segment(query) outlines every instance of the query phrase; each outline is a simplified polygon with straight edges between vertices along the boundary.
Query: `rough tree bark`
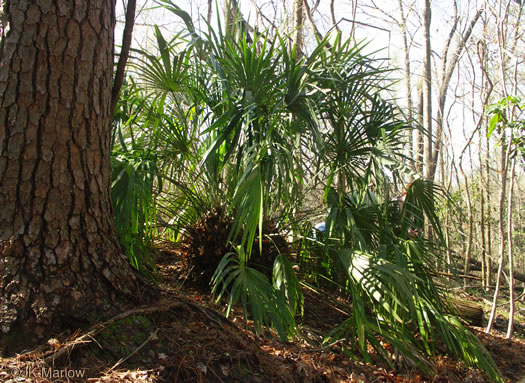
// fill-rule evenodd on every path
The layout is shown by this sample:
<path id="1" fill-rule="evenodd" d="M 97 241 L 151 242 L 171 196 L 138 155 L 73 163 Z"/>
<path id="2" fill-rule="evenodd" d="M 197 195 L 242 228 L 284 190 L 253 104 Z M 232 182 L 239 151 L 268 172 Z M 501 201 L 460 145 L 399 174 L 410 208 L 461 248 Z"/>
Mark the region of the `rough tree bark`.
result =
<path id="1" fill-rule="evenodd" d="M 77 327 L 120 308 L 122 303 L 139 298 L 141 284 L 120 249 L 114 232 L 110 189 L 110 136 L 115 0 L 22 0 L 3 2 L 8 28 L 0 47 L 0 204 L 0 327 L 3 334 L 4 353 L 8 344 L 38 341 L 61 329 Z"/>

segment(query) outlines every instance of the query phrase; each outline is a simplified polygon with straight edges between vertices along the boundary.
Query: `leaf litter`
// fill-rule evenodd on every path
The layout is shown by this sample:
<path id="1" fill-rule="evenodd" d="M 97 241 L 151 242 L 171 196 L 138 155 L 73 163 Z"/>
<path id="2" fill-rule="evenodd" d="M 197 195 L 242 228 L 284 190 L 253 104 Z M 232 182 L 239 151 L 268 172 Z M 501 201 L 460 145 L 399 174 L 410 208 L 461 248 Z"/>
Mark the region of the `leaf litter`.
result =
<path id="1" fill-rule="evenodd" d="M 223 316 L 223 309 L 208 292 L 198 286 L 192 286 L 174 249 L 164 249 L 158 253 L 163 255 L 158 260 L 162 297 L 156 305 L 135 308 L 105 322 L 98 323 L 87 330 L 61 334 L 36 348 L 9 358 L 0 358 L 0 382 L 204 382 L 313 382 L 487 382 L 491 381 L 480 371 L 469 367 L 448 355 L 439 355 L 433 358 L 437 373 L 433 376 L 426 376 L 404 362 L 393 371 L 378 358 L 372 358 L 373 365 L 349 358 L 342 350 L 346 339 L 325 347 L 321 344 L 326 333 L 344 317 L 344 313 L 310 292 L 305 291 L 305 313 L 299 329 L 301 336 L 292 342 L 283 342 L 272 332 L 268 330 L 260 336 L 254 334 L 250 321 L 245 321 L 239 308 L 228 319 Z M 482 328 L 470 327 L 491 354 L 508 382 L 525 381 L 525 340 L 517 338 L 508 340 L 496 330 L 486 335 Z"/>

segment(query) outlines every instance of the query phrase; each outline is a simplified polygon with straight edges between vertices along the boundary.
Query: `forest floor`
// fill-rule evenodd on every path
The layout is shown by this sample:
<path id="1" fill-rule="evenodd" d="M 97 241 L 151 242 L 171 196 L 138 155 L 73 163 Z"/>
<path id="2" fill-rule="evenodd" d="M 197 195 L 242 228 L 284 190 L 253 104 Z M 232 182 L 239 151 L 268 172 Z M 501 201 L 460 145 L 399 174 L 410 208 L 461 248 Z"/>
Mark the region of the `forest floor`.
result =
<path id="1" fill-rule="evenodd" d="M 154 306 L 138 307 L 106 322 L 100 323 L 85 331 L 60 336 L 37 348 L 11 358 L 0 358 L 0 382 L 277 382 L 490 382 L 484 374 L 447 355 L 438 355 L 432 359 L 436 373 L 432 376 L 426 376 L 403 362 L 395 371 L 373 356 L 373 364 L 367 364 L 350 358 L 342 352 L 341 342 L 325 348 L 321 344 L 328 331 L 344 319 L 345 315 L 324 296 L 319 296 L 311 291 L 305 291 L 305 310 L 299 329 L 301 337 L 292 343 L 282 342 L 277 335 L 268 331 L 260 336 L 254 335 L 238 309 L 226 320 L 223 307 L 216 304 L 212 296 L 201 289 L 191 286 L 185 276 L 180 260 L 172 253 L 165 251 L 163 256 L 157 259 L 162 291 L 162 299 Z M 525 344 L 522 327 L 518 325 L 519 335 L 513 340 L 505 340 L 503 329 L 495 329 L 490 335 L 483 332 L 483 328 L 470 327 L 489 351 L 508 382 L 525 382 Z"/>

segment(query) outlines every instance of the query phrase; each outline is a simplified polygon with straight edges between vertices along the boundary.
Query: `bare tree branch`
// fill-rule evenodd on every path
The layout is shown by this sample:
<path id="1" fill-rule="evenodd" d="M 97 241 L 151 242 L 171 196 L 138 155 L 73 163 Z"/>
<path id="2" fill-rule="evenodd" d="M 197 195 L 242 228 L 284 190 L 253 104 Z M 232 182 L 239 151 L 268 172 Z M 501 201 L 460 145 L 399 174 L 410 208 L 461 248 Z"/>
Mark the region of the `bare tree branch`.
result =
<path id="1" fill-rule="evenodd" d="M 307 17 L 316 36 L 319 40 L 323 40 L 323 35 L 321 34 L 314 21 L 313 20 L 312 15 L 313 11 L 310 8 L 307 0 L 303 0 L 304 9 L 305 9 Z M 313 9 L 315 10 L 315 9 L 319 3 L 319 0 L 316 5 L 315 5 Z M 328 48 L 329 47 L 331 45 L 327 44 Z"/>
<path id="2" fill-rule="evenodd" d="M 330 3 L 330 11 L 331 19 L 333 26 L 334 27 L 335 27 L 338 33 L 341 33 L 341 31 L 339 27 L 338 28 L 338 23 L 336 20 L 334 6 L 335 0 L 331 0 Z"/>
<path id="3" fill-rule="evenodd" d="M 483 4 L 477 11 L 464 34 L 462 35 L 456 48 L 448 63 L 448 53 L 450 41 L 456 30 L 458 20 L 457 13 L 455 13 L 455 21 L 444 49 L 442 60 L 443 60 L 442 75 L 438 98 L 438 106 L 436 126 L 436 135 L 437 141 L 433 148 L 430 164 L 430 174 L 433 179 L 435 173 L 437 161 L 442 148 L 442 144 L 441 140 L 443 132 L 443 113 L 445 105 L 447 93 L 451 78 L 454 71 L 465 47 L 466 43 L 469 39 L 476 24 L 485 9 Z"/>

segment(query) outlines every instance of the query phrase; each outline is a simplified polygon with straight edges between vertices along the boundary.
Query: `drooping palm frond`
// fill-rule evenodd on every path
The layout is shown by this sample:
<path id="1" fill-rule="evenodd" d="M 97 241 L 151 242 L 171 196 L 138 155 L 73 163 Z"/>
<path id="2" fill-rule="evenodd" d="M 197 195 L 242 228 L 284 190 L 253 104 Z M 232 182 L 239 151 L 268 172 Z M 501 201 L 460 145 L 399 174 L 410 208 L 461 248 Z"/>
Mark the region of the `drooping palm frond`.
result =
<path id="1" fill-rule="evenodd" d="M 337 194 L 333 191 L 327 224 L 332 226 L 332 240 L 326 251 L 332 254 L 335 263 L 344 269 L 347 282 L 347 290 L 351 297 L 351 317 L 334 330 L 333 337 L 339 337 L 351 331 L 358 341 L 356 345 L 358 351 L 365 359 L 369 359 L 367 346 L 371 345 L 380 355 L 384 351 L 373 335 L 379 335 L 396 347 L 403 355 L 428 372 L 432 371 L 432 367 L 425 359 L 425 354 L 430 355 L 434 353 L 433 340 L 441 339 L 449 350 L 468 364 L 482 368 L 495 380 L 500 381 L 501 376 L 493 360 L 478 339 L 473 335 L 453 316 L 444 313 L 450 312 L 442 300 L 443 291 L 433 281 L 436 275 L 432 268 L 436 255 L 425 238 L 409 235 L 407 225 L 418 225 L 414 218 L 427 219 L 435 210 L 432 202 L 438 194 L 428 195 L 438 188 L 425 182 L 417 180 L 407 189 L 407 200 L 397 221 L 380 219 L 386 210 L 380 205 L 387 203 L 374 198 L 367 198 L 366 203 L 370 208 L 367 220 L 356 220 L 354 211 L 348 206 L 354 202 L 346 200 L 340 201 L 336 198 Z M 375 225 L 374 235 L 364 236 Z M 414 332 L 420 336 L 414 337 Z"/>
<path id="2" fill-rule="evenodd" d="M 290 283 L 296 283 L 287 269 L 287 264 L 277 266 L 277 270 L 284 266 L 284 270 L 277 271 L 279 278 L 278 288 L 274 288 L 269 282 L 265 275 L 253 268 L 247 266 L 248 257 L 242 246 L 236 245 L 236 253 L 227 253 L 221 261 L 212 279 L 213 293 L 217 293 L 217 301 L 220 301 L 228 292 L 228 304 L 226 314 L 228 316 L 234 304 L 240 300 L 247 319 L 250 314 L 254 322 L 254 326 L 257 333 L 261 332 L 263 325 L 274 327 L 282 339 L 287 339 L 296 332 L 295 315 L 298 301 L 297 296 L 293 296 L 292 301 L 287 301 L 290 296 Z M 292 306 L 287 302 L 295 302 Z"/>

